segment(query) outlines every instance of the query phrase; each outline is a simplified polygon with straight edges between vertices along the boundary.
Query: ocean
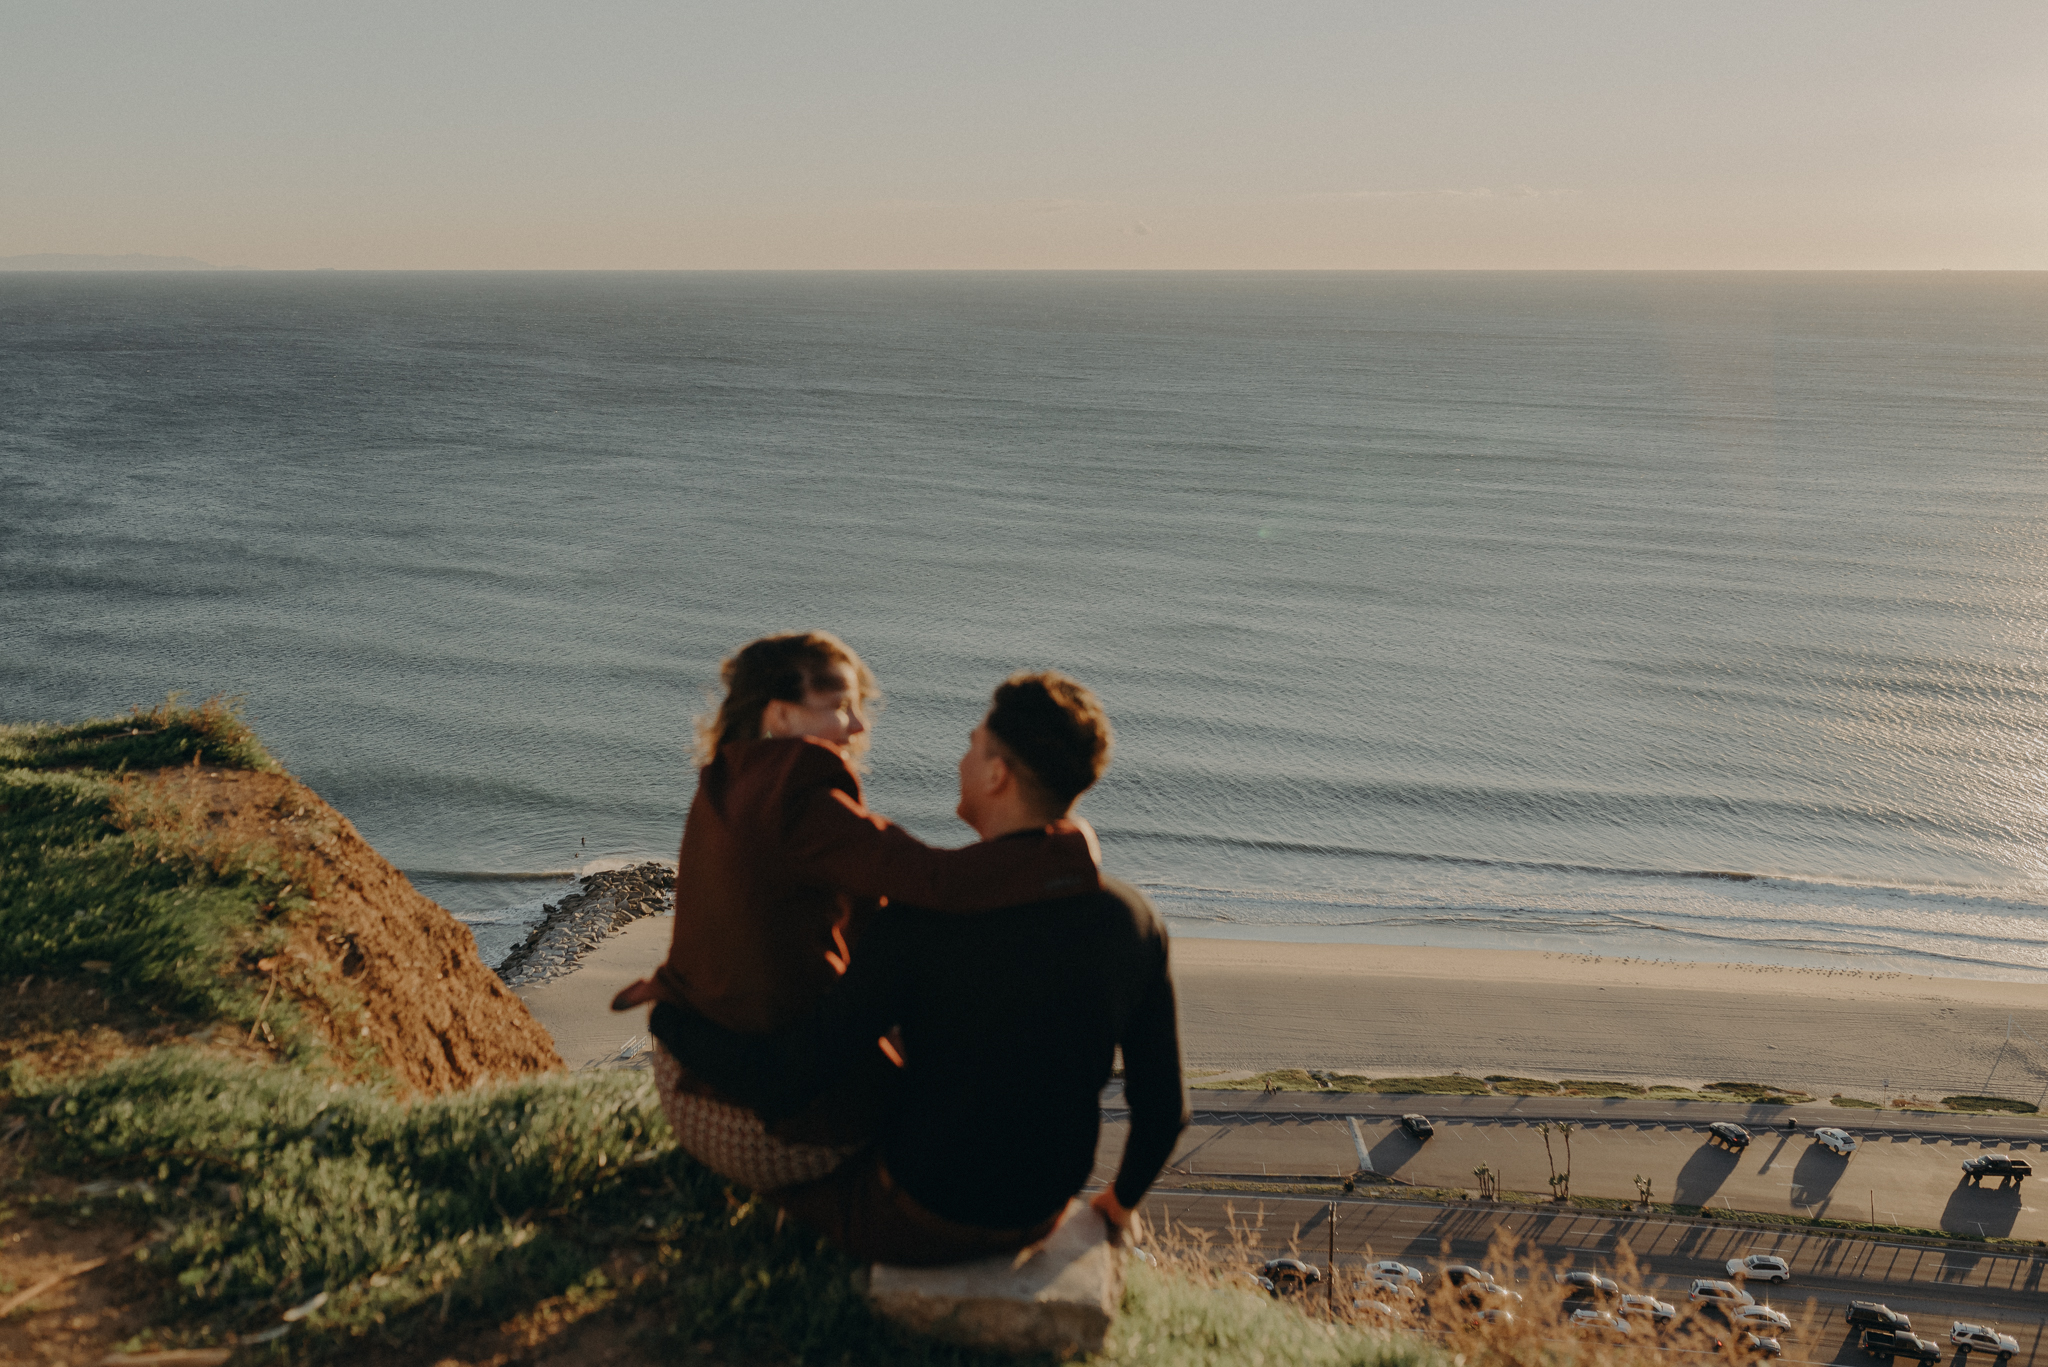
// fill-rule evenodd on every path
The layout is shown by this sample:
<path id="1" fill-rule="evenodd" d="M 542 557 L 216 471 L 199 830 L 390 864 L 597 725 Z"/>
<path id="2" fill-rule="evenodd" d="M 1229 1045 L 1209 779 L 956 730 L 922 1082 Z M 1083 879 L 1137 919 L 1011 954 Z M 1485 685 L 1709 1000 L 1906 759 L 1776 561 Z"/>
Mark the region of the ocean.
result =
<path id="1" fill-rule="evenodd" d="M 0 274 L 0 717 L 75 720 L 183 694 L 237 694 L 268 744 L 499 957 L 575 869 L 673 854 L 692 792 L 691 731 L 724 654 L 760 632 L 822 625 L 873 664 L 888 695 L 870 762 L 873 805 L 931 841 L 960 844 L 952 766 L 994 683 L 1020 667 L 1062 667 L 1101 693 L 1119 733 L 1114 767 L 1080 808 L 1102 832 L 1109 868 L 1144 887 L 1180 934 L 1504 948 L 2048 980 L 2048 276 L 2017 274 Z"/>

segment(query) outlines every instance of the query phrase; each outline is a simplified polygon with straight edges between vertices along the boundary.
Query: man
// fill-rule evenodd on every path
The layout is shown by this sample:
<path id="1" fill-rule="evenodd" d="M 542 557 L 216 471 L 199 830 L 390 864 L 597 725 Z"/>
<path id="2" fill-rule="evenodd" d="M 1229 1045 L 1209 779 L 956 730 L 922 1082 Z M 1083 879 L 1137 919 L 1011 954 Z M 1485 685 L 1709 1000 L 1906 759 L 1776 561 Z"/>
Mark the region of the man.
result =
<path id="1" fill-rule="evenodd" d="M 770 1121 L 796 1112 L 894 1027 L 903 1042 L 900 1086 L 875 1149 L 820 1180 L 769 1192 L 770 1198 L 858 1257 L 898 1264 L 932 1265 L 1015 1250 L 1044 1238 L 1091 1172 L 1099 1128 L 1099 1094 L 1121 1049 L 1131 1124 L 1117 1178 L 1093 1205 L 1121 1233 L 1188 1121 L 1165 931 L 1137 889 L 1105 877 L 1100 890 L 969 916 L 898 907 L 862 936 L 845 975 L 817 1011 L 796 1027 L 769 1035 L 728 1032 L 686 1007 L 658 1006 L 650 1027 L 700 1060 L 708 1082 Z M 1063 675 L 1047 672 L 1014 676 L 999 687 L 959 766 L 959 815 L 988 842 L 1024 837 L 1062 819 L 1107 766 L 1111 737 L 1108 721 L 1091 692 Z"/>

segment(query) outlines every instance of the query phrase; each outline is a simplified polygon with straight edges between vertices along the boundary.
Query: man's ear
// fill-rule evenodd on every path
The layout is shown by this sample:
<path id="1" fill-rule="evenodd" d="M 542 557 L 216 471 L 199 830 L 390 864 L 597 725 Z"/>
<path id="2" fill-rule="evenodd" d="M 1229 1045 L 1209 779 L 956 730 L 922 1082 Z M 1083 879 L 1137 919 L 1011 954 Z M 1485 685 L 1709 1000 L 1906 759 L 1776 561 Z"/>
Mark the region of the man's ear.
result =
<path id="1" fill-rule="evenodd" d="M 1004 755 L 999 751 L 995 751 L 990 758 L 985 785 L 986 795 L 992 799 L 999 798 L 1009 791 L 1015 782 L 1015 776 Z"/>

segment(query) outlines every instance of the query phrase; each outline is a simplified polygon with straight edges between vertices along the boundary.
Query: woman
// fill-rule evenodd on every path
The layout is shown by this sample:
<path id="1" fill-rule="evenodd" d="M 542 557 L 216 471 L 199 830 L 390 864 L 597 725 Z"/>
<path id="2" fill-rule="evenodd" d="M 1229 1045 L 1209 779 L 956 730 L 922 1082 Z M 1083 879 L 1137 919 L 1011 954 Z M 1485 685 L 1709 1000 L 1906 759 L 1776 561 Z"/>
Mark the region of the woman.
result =
<path id="1" fill-rule="evenodd" d="M 853 762 L 868 745 L 867 711 L 880 696 L 873 675 L 855 653 L 829 632 L 808 632 L 764 637 L 745 646 L 721 666 L 726 693 L 715 716 L 700 725 L 700 783 L 685 825 L 679 861 L 675 930 L 669 957 L 653 976 L 618 995 L 613 1009 L 656 1001 L 649 1023 L 662 1101 L 682 1146 L 717 1173 L 764 1191 L 826 1176 L 867 1140 L 892 1072 L 885 1042 L 806 1112 L 768 1130 L 752 1111 L 728 1102 L 692 1074 L 686 1048 L 672 1052 L 662 1004 L 685 1005 L 728 1030 L 762 1034 L 794 1023 L 822 999 L 858 948 L 859 930 L 892 899 L 938 911 L 976 912 L 1095 890 L 1100 884 L 1089 832 L 1067 819 L 1028 835 L 951 850 L 933 849 L 864 808 Z"/>

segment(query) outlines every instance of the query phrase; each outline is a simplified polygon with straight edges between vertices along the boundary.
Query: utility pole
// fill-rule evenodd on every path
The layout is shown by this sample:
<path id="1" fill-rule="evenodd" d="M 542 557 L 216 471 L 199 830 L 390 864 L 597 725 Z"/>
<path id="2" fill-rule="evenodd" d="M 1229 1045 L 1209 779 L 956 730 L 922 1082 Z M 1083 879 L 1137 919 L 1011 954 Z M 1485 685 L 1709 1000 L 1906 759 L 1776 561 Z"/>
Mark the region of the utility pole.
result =
<path id="1" fill-rule="evenodd" d="M 1328 1261 L 1329 1305 L 1330 1316 L 1333 1321 L 1336 1317 L 1336 1298 L 1337 1272 L 1334 1231 L 1338 1216 L 1338 1205 L 1333 1200 L 1328 1206 Z"/>

